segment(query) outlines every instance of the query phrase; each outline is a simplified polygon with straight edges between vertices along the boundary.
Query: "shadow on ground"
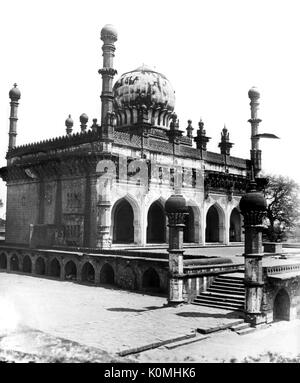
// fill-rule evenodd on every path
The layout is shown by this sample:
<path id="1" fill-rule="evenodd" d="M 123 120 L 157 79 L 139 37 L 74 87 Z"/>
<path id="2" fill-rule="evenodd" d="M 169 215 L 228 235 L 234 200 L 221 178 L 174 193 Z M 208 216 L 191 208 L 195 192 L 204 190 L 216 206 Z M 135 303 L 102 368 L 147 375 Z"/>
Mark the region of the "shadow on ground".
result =
<path id="1" fill-rule="evenodd" d="M 154 310 L 161 309 L 165 307 L 166 306 L 149 306 L 142 309 L 124 308 L 108 308 L 107 311 L 120 312 L 144 312 Z"/>
<path id="2" fill-rule="evenodd" d="M 224 314 L 214 313 L 209 313 L 191 312 L 179 312 L 181 313 L 176 313 L 177 316 L 185 317 L 204 318 L 239 318 L 242 316 L 236 312 L 232 312 Z"/>

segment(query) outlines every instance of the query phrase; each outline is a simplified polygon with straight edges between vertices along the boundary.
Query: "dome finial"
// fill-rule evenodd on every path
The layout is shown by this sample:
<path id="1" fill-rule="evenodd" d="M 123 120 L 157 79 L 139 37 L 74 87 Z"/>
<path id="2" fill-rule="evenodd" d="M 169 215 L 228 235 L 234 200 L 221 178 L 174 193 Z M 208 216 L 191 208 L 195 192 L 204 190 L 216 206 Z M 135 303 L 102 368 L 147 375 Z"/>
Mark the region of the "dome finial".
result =
<path id="1" fill-rule="evenodd" d="M 260 98 L 260 94 L 258 90 L 254 85 L 248 92 L 248 97 L 252 100 L 256 100 Z"/>
<path id="2" fill-rule="evenodd" d="M 13 101 L 17 101 L 19 100 L 21 96 L 21 92 L 20 91 L 17 87 L 17 83 L 14 83 L 13 87 L 10 91 L 9 94 L 9 98 Z"/>
<path id="3" fill-rule="evenodd" d="M 107 24 L 102 28 L 101 33 L 101 40 L 105 42 L 105 41 L 109 42 L 109 41 L 113 42 L 117 41 L 118 37 L 118 34 L 116 28 L 111 24 Z"/>
<path id="4" fill-rule="evenodd" d="M 69 115 L 65 122 L 66 130 L 67 135 L 70 135 L 71 134 L 73 129 L 73 125 L 74 123 L 72 117 L 71 119 L 71 114 L 69 114 Z"/>

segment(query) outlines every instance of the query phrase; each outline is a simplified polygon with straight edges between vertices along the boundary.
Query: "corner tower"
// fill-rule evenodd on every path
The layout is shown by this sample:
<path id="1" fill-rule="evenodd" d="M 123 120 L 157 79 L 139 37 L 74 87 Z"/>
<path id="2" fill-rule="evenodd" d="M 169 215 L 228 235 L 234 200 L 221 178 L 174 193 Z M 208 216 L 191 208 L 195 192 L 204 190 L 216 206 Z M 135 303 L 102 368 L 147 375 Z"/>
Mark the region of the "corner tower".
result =
<path id="1" fill-rule="evenodd" d="M 114 76 L 117 72 L 113 67 L 113 61 L 115 49 L 116 49 L 114 44 L 117 40 L 118 35 L 116 30 L 114 26 L 107 24 L 102 28 L 101 33 L 101 39 L 104 43 L 102 47 L 103 55 L 103 68 L 98 71 L 102 76 L 102 88 L 101 99 L 102 103 L 101 112 L 101 126 L 104 126 L 106 122 L 106 117 L 108 112 L 113 112 L 113 98 L 112 85 Z"/>

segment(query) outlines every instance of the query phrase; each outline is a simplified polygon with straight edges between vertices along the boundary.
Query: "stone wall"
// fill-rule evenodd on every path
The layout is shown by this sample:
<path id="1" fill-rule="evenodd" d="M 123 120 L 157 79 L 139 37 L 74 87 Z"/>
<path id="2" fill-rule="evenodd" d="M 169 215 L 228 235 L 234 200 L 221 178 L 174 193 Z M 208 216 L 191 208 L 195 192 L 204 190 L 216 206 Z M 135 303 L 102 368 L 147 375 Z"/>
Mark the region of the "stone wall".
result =
<path id="1" fill-rule="evenodd" d="M 6 227 L 6 243 L 22 244 L 26 244 L 29 242 L 30 224 L 34 224 L 38 223 L 39 209 L 39 194 L 40 184 L 36 182 L 18 182 L 14 183 L 7 184 L 7 204 Z"/>

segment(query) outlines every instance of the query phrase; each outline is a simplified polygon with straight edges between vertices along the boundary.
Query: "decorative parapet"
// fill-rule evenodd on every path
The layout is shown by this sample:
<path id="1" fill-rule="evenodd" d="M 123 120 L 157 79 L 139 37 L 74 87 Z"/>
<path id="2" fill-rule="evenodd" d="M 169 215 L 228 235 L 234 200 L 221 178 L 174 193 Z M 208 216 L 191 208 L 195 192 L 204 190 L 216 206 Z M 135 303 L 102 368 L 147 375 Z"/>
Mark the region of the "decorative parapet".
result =
<path id="1" fill-rule="evenodd" d="M 298 264 L 279 265 L 271 266 L 267 266 L 263 267 L 263 271 L 264 275 L 268 276 L 276 274 L 284 273 L 297 272 L 299 271 L 300 273 L 300 263 Z"/>
<path id="2" fill-rule="evenodd" d="M 69 135 L 54 138 L 24 145 L 18 146 L 12 149 L 7 152 L 6 159 L 17 157 L 29 154 L 33 154 L 41 152 L 54 151 L 61 149 L 66 149 L 73 146 L 77 146 L 86 143 L 97 141 L 99 138 L 99 132 L 94 131 L 90 131 L 77 133 Z"/>
<path id="3" fill-rule="evenodd" d="M 224 191 L 229 194 L 236 193 L 243 193 L 247 190 L 249 183 L 249 179 L 245 176 L 237 175 L 233 174 L 214 171 L 205 171 L 205 177 L 204 182 L 205 190 L 208 192 L 212 190 L 217 191 Z"/>

